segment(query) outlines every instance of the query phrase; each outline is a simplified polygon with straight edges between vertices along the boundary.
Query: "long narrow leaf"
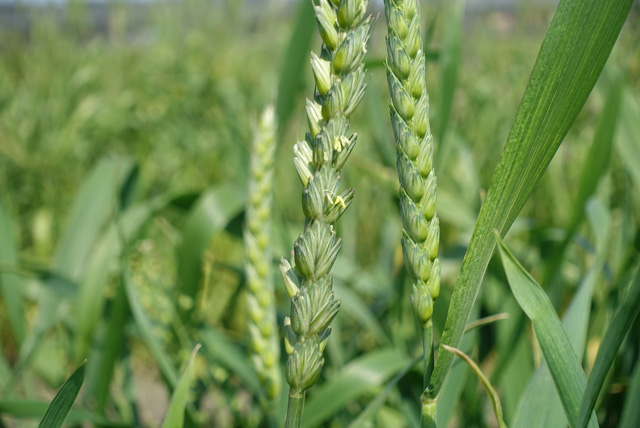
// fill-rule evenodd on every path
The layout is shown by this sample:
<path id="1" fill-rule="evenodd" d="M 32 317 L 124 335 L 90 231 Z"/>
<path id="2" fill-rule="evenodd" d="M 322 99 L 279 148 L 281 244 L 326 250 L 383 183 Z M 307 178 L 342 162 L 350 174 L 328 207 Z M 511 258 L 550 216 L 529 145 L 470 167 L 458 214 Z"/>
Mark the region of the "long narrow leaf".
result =
<path id="1" fill-rule="evenodd" d="M 197 353 L 201 346 L 199 343 L 194 349 L 187 365 L 172 396 L 170 403 L 162 428 L 182 428 L 184 424 L 184 419 L 185 409 L 187 402 L 187 398 L 191 383 L 191 372 L 195 359 Z"/>
<path id="2" fill-rule="evenodd" d="M 567 419 L 564 414 L 561 401 L 556 393 L 552 377 L 547 364 L 543 363 L 535 372 L 520 400 L 518 411 L 512 428 L 540 428 L 566 426 Z M 583 355 L 585 347 L 587 334 L 589 312 L 591 307 L 593 292 L 597 283 L 598 271 L 602 266 L 597 262 L 593 269 L 587 274 L 564 316 L 562 324 L 574 351 L 578 355 Z"/>
<path id="3" fill-rule="evenodd" d="M 5 414 L 17 418 L 41 418 L 48 408 L 51 403 L 42 401 L 28 400 L 0 400 L 0 414 Z M 103 417 L 94 413 L 81 409 L 75 409 L 71 408 L 66 420 L 68 426 L 78 425 L 84 422 L 89 422 L 97 426 L 105 428 L 131 428 L 131 424 L 111 422 L 107 420 Z"/>
<path id="4" fill-rule="evenodd" d="M 135 174 L 135 164 L 129 158 L 115 158 L 101 161 L 92 171 L 84 183 L 74 203 L 65 231 L 57 248 L 53 263 L 54 270 L 74 280 L 79 279 L 86 266 L 86 261 L 91 251 L 94 241 L 104 224 L 115 212 L 115 204 L 122 186 L 130 179 L 131 174 Z"/>
<path id="5" fill-rule="evenodd" d="M 625 296 L 621 301 L 621 305 L 615 314 L 605 334 L 599 349 L 586 389 L 581 405 L 577 427 L 584 428 L 587 423 L 587 416 L 592 413 L 597 399 L 613 361 L 621 345 L 633 322 L 640 311 L 640 268 L 636 273 L 635 278 Z"/>
<path id="6" fill-rule="evenodd" d="M 96 249 L 90 261 L 76 298 L 77 316 L 76 320 L 77 330 L 74 339 L 76 359 L 84 359 L 92 341 L 95 329 L 101 318 L 106 297 L 105 290 L 109 280 L 114 275 L 114 268 L 118 268 L 118 260 L 125 250 L 126 245 L 134 239 L 159 210 L 169 202 L 169 198 L 163 195 L 155 199 L 141 203 L 126 210 L 112 226 L 107 229 L 96 245 Z"/>
<path id="7" fill-rule="evenodd" d="M 84 380 L 85 368 L 85 360 L 80 366 L 67 380 L 56 395 L 44 415 L 39 425 L 39 428 L 60 428 L 66 419 L 75 401 Z"/>
<path id="8" fill-rule="evenodd" d="M 576 354 L 548 297 L 541 288 L 519 263 L 505 245 L 500 241 L 499 249 L 510 287 L 517 301 L 531 321 L 550 372 L 570 425 L 574 427 L 577 421 L 580 403 L 586 384 L 585 377 Z M 599 427 L 593 414 L 590 421 L 590 427 Z"/>
<path id="9" fill-rule="evenodd" d="M 536 186 L 587 98 L 602 70 L 632 5 L 633 0 L 603 0 L 583 1 L 561 0 L 543 43 L 529 82 L 483 205 L 455 287 L 441 343 L 459 348 L 467 321 L 479 291 L 483 276 L 496 244 L 495 230 L 504 236 Z M 453 354 L 441 351 L 431 381 L 425 393 L 430 398 L 436 397 L 453 362 Z"/>

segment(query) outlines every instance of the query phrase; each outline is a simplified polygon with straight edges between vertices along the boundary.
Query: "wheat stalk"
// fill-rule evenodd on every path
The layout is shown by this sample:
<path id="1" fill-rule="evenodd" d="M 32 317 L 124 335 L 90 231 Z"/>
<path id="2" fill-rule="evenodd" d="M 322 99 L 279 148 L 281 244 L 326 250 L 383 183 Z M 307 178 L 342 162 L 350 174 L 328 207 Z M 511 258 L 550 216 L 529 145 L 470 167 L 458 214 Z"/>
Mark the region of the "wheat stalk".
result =
<path id="1" fill-rule="evenodd" d="M 429 99 L 426 87 L 425 60 L 420 33 L 420 5 L 418 0 L 385 0 L 385 13 L 387 21 L 387 77 L 390 96 L 390 115 L 397 146 L 397 168 L 400 185 L 400 206 L 403 229 L 402 246 L 405 264 L 414 280 L 411 293 L 412 310 L 423 332 L 424 360 L 424 377 L 425 387 L 428 382 L 432 365 L 432 317 L 434 300 L 438 297 L 440 289 L 440 265 L 438 260 L 439 236 L 439 222 L 435 207 L 436 201 L 437 182 L 433 166 L 433 140 L 429 124 Z M 423 426 L 429 426 L 429 420 L 435 421 L 435 415 L 431 414 L 435 406 L 423 406 Z"/>
<path id="2" fill-rule="evenodd" d="M 286 426 L 297 428 L 300 424 L 305 391 L 315 383 L 324 363 L 323 351 L 330 333 L 330 324 L 340 308 L 340 301 L 336 298 L 332 288 L 333 279 L 330 271 L 340 248 L 340 243 L 333 226 L 353 200 L 353 189 L 339 193 L 340 171 L 355 146 L 357 134 L 349 134 L 349 118 L 361 100 L 366 86 L 363 60 L 371 30 L 372 18 L 366 15 L 367 0 L 314 0 L 314 7 L 319 30 L 323 43 L 320 57 L 312 52 L 311 63 L 316 86 L 313 100 L 306 101 L 306 110 L 309 127 L 304 139 L 294 146 L 294 163 L 303 186 L 303 211 L 306 218 L 305 230 L 294 243 L 291 263 L 283 258 L 280 268 L 288 295 L 291 299 L 291 316 L 285 318 L 285 348 L 289 355 L 285 374 L 290 390 Z"/>
<path id="3" fill-rule="evenodd" d="M 281 377 L 279 365 L 280 350 L 275 308 L 273 275 L 271 265 L 272 255 L 270 246 L 271 234 L 272 192 L 273 188 L 276 124 L 274 109 L 271 105 L 265 111 L 259 123 L 252 145 L 250 164 L 250 175 L 244 239 L 246 251 L 245 271 L 248 289 L 247 298 L 247 306 L 249 313 L 248 325 L 253 351 L 252 358 L 257 372 L 266 392 L 267 401 L 272 404 L 278 399 L 281 386 Z M 268 409 L 274 408 L 268 405 Z"/>

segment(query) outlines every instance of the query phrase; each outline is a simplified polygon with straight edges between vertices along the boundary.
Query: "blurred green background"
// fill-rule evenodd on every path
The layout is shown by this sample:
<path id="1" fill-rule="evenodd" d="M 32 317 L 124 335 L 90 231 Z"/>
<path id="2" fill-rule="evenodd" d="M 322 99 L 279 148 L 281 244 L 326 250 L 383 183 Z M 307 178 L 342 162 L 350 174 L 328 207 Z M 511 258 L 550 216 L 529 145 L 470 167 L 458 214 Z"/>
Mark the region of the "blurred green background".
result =
<path id="1" fill-rule="evenodd" d="M 160 426 L 178 375 L 196 342 L 204 343 L 196 364 L 197 379 L 187 412 L 189 426 L 261 426 L 260 388 L 250 364 L 244 298 L 242 229 L 250 142 L 260 113 L 274 102 L 281 122 L 276 166 L 273 252 L 277 259 L 288 254 L 304 220 L 300 207 L 301 189 L 292 161 L 292 144 L 305 133 L 304 100 L 314 89 L 307 55 L 320 46 L 310 5 L 277 1 L 251 2 L 239 0 L 213 3 L 193 0 L 174 3 L 130 4 L 114 1 L 95 7 L 76 1 L 63 6 L 11 9 L 28 18 L 29 26 L 0 26 L 0 427 L 34 426 L 61 383 L 86 357 L 87 379 L 70 422 L 92 426 Z M 388 118 L 383 15 L 377 2 L 377 22 L 368 52 L 369 88 L 353 119 L 352 129 L 361 134 L 342 182 L 356 190 L 356 199 L 337 227 L 344 243 L 335 270 L 337 295 L 344 301 L 329 343 L 321 384 L 309 392 L 305 413 L 309 426 L 346 426 L 420 350 L 419 334 L 409 308 L 409 281 L 402 266 L 394 145 Z M 435 309 L 435 332 L 442 331 L 452 287 L 479 210 L 554 9 L 549 5 L 520 1 L 501 8 L 483 7 L 472 1 L 463 16 L 447 2 L 425 2 L 423 9 L 432 127 L 436 141 L 444 289 Z M 510 246 L 538 280 L 567 230 L 598 120 L 612 82 L 624 78 L 624 94 L 615 120 L 612 157 L 594 195 L 611 219 L 610 240 L 605 249 L 606 265 L 594 298 L 584 364 L 591 365 L 606 322 L 620 299 L 620 287 L 638 260 L 640 241 L 640 12 L 636 4 L 595 90 L 508 237 Z M 498 385 L 508 423 L 541 355 L 504 280 L 501 269 L 490 266 L 475 316 L 509 312 L 511 318 L 473 332 L 465 346 Z M 593 261 L 596 250 L 589 222 L 582 221 L 564 253 L 553 301 L 561 314 Z M 452 427 L 495 427 L 490 405 L 474 378 L 461 367 L 453 401 L 441 412 Z M 629 378 L 638 358 L 640 327 L 635 325 L 610 376 L 600 416 L 608 428 L 619 423 Z M 398 382 L 375 418 L 375 426 L 414 426 L 422 379 L 418 366 Z M 352 391 L 335 395 L 331 381 L 358 372 L 359 362 L 378 375 L 354 379 Z M 278 321 L 288 312 L 288 299 L 277 277 Z"/>

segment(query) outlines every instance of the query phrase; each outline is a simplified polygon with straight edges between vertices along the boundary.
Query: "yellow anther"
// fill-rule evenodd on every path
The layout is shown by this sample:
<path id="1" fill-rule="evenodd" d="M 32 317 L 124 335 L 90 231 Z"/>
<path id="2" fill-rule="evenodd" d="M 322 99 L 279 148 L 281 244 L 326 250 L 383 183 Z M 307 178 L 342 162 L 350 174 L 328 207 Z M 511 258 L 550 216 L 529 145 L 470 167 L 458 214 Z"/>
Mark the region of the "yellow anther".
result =
<path id="1" fill-rule="evenodd" d="M 341 196 L 336 196 L 336 198 L 334 204 L 339 204 L 343 209 L 347 207 L 346 206 L 345 202 Z"/>

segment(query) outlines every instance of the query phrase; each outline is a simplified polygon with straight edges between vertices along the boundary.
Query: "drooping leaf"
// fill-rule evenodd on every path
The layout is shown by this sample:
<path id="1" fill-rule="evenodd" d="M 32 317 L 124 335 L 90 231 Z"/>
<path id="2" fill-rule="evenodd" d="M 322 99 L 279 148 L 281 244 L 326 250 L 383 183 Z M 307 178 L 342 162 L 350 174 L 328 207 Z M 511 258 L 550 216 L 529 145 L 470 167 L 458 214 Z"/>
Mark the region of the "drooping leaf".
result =
<path id="1" fill-rule="evenodd" d="M 567 425 L 567 418 L 564 413 L 560 399 L 556 393 L 552 377 L 547 364 L 543 363 L 536 370 L 520 400 L 518 411 L 513 424 L 513 428 L 543 428 L 551 426 L 558 427 Z M 597 283 L 598 271 L 602 267 L 599 262 L 587 275 L 584 279 L 565 314 L 562 324 L 576 355 L 583 355 L 585 347 L 589 312 L 591 305 L 593 291 Z"/>
<path id="2" fill-rule="evenodd" d="M 510 287 L 516 299 L 528 317 L 531 321 L 547 365 L 559 396 L 567 419 L 573 428 L 577 421 L 580 402 L 586 386 L 585 376 L 573 347 L 548 297 L 541 288 L 519 263 L 503 242 L 499 240 L 499 250 Z M 597 421 L 593 413 L 588 427 L 598 427 Z M 576 316 L 584 317 L 576 310 Z M 581 337 L 573 332 L 572 337 Z M 581 343 L 584 347 L 584 334 Z M 590 302 L 590 297 L 584 299 Z M 580 324 L 575 326 L 580 329 Z"/>

